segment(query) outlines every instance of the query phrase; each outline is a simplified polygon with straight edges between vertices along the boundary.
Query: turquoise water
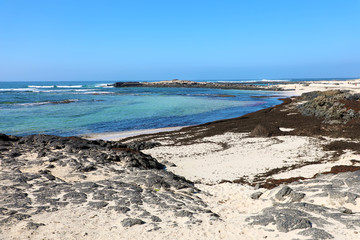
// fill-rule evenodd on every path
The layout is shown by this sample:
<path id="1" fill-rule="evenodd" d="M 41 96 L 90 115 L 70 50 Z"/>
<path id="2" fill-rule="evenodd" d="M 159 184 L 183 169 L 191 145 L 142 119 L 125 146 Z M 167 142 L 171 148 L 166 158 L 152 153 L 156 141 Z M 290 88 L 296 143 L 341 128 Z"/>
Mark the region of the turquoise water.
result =
<path id="1" fill-rule="evenodd" d="M 95 133 L 179 126 L 194 125 L 222 119 L 237 117 L 247 113 L 278 104 L 280 101 L 275 98 L 255 98 L 250 96 L 268 95 L 279 94 L 274 92 L 258 91 L 203 89 L 168 88 L 114 88 L 106 86 L 106 82 L 0 82 L 0 132 L 5 134 L 24 135 L 41 133 L 65 136 Z"/>

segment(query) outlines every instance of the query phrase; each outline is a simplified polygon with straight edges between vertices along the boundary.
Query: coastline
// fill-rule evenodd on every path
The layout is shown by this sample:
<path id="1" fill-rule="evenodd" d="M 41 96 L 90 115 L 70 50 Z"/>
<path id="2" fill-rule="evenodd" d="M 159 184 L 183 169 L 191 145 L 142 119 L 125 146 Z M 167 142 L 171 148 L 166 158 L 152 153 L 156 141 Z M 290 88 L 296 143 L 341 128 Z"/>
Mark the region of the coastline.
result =
<path id="1" fill-rule="evenodd" d="M 195 149 L 184 155 L 189 155 L 187 159 L 190 165 L 184 165 L 182 171 L 177 172 L 178 168 L 172 169 L 178 174 L 196 182 L 201 182 L 200 177 L 203 181 L 210 180 L 205 183 L 233 182 L 240 181 L 252 186 L 256 184 L 250 179 L 244 179 L 244 175 L 248 178 L 249 174 L 261 181 L 260 175 L 266 175 L 266 178 L 273 175 L 280 179 L 292 177 L 299 178 L 311 178 L 318 173 L 330 171 L 335 164 L 328 164 L 319 162 L 315 163 L 324 152 L 317 154 L 313 152 L 305 155 L 310 159 L 315 156 L 316 160 L 308 160 L 302 165 L 297 164 L 299 156 L 286 156 L 292 149 L 303 148 L 323 148 L 326 144 L 330 143 L 332 138 L 347 139 L 357 139 L 359 135 L 358 130 L 354 132 L 352 128 L 341 130 L 337 129 L 330 125 L 328 129 L 324 129 L 322 121 L 317 118 L 299 115 L 294 108 L 300 103 L 295 99 L 305 92 L 340 89 L 354 93 L 360 93 L 360 85 L 357 89 L 360 79 L 344 81 L 329 81 L 288 84 L 280 84 L 279 87 L 284 88 L 283 98 L 279 98 L 283 103 L 235 118 L 219 120 L 198 125 L 158 129 L 148 129 L 136 131 L 130 131 L 111 133 L 102 133 L 86 137 L 90 140 L 94 139 L 111 140 L 126 142 L 136 141 L 141 142 L 151 141 L 158 142 L 167 147 L 152 149 L 144 152 L 166 162 L 174 160 L 168 154 L 175 156 L 187 151 L 187 146 L 191 145 Z M 260 146 L 264 144 L 270 146 L 274 145 L 278 141 L 288 143 L 301 142 L 297 147 L 284 145 L 280 147 L 289 151 L 273 152 L 271 148 L 266 150 L 263 156 L 253 149 L 249 149 L 241 153 L 245 156 L 255 155 L 251 159 L 259 159 L 258 165 L 264 159 L 267 153 L 285 157 L 282 161 L 288 163 L 264 167 L 273 174 L 269 175 L 257 168 L 245 174 L 241 172 L 232 171 L 223 173 L 214 178 L 214 170 L 221 167 L 223 162 L 219 163 L 217 159 L 225 159 L 221 154 L 212 156 L 204 152 L 216 153 L 229 151 L 230 146 L 220 146 L 225 143 L 232 144 L 235 140 L 242 143 L 232 147 L 235 149 L 248 144 L 247 139 L 251 131 L 259 125 L 263 125 L 272 130 L 271 136 L 277 137 L 277 141 L 265 143 L 258 139 L 255 144 Z M 193 159 L 198 159 L 199 153 L 209 159 L 213 158 L 214 166 L 206 172 L 203 165 L 199 166 L 193 165 Z M 357 160 L 358 157 L 350 154 L 343 157 L 340 164 L 350 164 L 349 156 Z M 200 146 L 206 142 L 219 142 L 211 146 Z M 290 165 L 286 158 L 294 158 L 293 166 L 284 167 Z M 230 167 L 237 162 L 230 161 L 227 169 L 235 170 Z M 240 154 L 239 151 L 225 154 L 231 156 Z M 161 156 L 167 152 L 167 159 Z M 255 163 L 252 161 L 244 165 Z M 200 172 L 193 171 L 200 168 Z M 178 146 L 184 146 L 183 150 Z M 305 170 L 299 170 L 302 166 Z M 316 138 L 322 137 L 320 141 Z M 286 170 L 290 173 L 285 174 Z"/>
<path id="2" fill-rule="evenodd" d="M 359 99 L 342 100 L 342 92 L 328 90 L 340 89 L 360 93 L 354 82 L 335 85 L 326 83 L 287 85 L 290 94 L 298 96 L 284 98 L 281 104 L 231 119 L 220 120 L 199 125 L 160 129 L 153 129 L 91 135 L 89 141 L 76 137 L 63 138 L 54 136 L 45 137 L 30 136 L 21 138 L 1 136 L 3 164 L 1 168 L 2 178 L 7 180 L 3 188 L 15 187 L 18 191 L 5 193 L 14 198 L 16 213 L 2 218 L 3 226 L 0 233 L 6 239 L 44 238 L 107 239 L 119 236 L 123 239 L 162 239 L 166 238 L 193 239 L 287 239 L 291 238 L 304 239 L 311 237 L 317 239 L 357 239 L 360 229 L 358 222 L 360 218 L 360 117 L 332 119 L 326 122 L 321 118 L 301 114 L 299 106 L 323 97 L 343 101 L 344 106 L 359 106 Z M 327 92 L 310 95 L 305 98 L 298 97 L 302 93 L 314 90 Z M 15 208 L 10 203 L 2 202 L 6 209 L 5 214 Z M 48 210 L 32 212 L 28 209 L 39 208 Z"/>
<path id="3" fill-rule="evenodd" d="M 309 81 L 299 81 L 295 82 L 279 81 L 268 81 L 240 82 L 242 81 L 236 82 L 214 82 L 210 81 L 206 82 L 201 82 L 185 80 L 173 79 L 174 80 L 169 80 L 153 82 L 117 82 L 111 85 L 116 88 L 139 87 L 162 88 L 203 88 L 226 89 L 249 90 L 260 90 L 283 91 L 292 91 L 296 94 L 302 93 L 305 91 L 309 91 L 310 88 L 315 89 L 340 88 L 338 87 L 354 90 L 359 83 L 360 83 L 360 79 L 338 80 L 335 79 L 331 80 Z"/>
<path id="4" fill-rule="evenodd" d="M 88 134 L 79 136 L 81 137 L 90 140 L 100 140 L 98 139 L 109 141 L 119 141 L 119 140 L 131 137 L 148 134 L 153 134 L 161 132 L 166 132 L 179 130 L 187 126 L 177 126 L 179 127 L 174 127 L 158 128 L 150 129 L 134 130 L 128 131 L 110 132 L 94 134 Z"/>
<path id="5" fill-rule="evenodd" d="M 360 93 L 360 79 L 354 79 L 350 80 L 335 80 L 317 81 L 295 82 L 294 83 L 288 82 L 278 82 L 278 84 L 271 86 L 261 86 L 257 91 L 277 89 L 279 92 L 278 99 L 289 98 L 299 96 L 304 93 L 314 91 L 323 91 L 335 89 L 341 89 L 346 91 L 350 91 L 354 93 Z M 79 136 L 91 140 L 99 139 L 106 140 L 120 140 L 133 137 L 135 136 L 152 134 L 157 133 L 171 131 L 175 131 L 187 126 L 176 126 L 174 127 L 162 128 L 148 129 L 136 130 L 113 132 L 108 132 L 92 134 L 87 134 Z M 191 81 L 175 80 L 170 81 L 150 82 L 144 82 L 137 86 L 137 82 L 125 82 L 123 86 L 117 86 L 119 87 L 142 87 L 146 86 L 159 87 L 165 86 L 170 88 L 182 86 L 180 87 L 194 87 L 195 82 Z M 239 85 L 240 89 L 244 84 L 240 83 L 235 83 L 234 86 Z M 200 85 L 206 86 L 207 82 L 200 82 Z M 229 88 L 233 90 L 237 88 Z M 227 119 L 217 120 L 220 121 Z M 130 83 L 130 86 L 126 85 Z M 265 97 L 271 97 L 270 95 Z M 210 122 L 205 124 L 212 123 Z"/>

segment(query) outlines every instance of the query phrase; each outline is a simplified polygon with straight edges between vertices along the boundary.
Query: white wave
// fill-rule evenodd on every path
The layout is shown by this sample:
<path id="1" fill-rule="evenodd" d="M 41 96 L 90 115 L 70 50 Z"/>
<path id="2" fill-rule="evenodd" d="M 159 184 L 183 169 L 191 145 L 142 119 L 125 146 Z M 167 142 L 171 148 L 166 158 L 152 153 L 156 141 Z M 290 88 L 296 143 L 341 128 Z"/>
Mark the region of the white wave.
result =
<path id="1" fill-rule="evenodd" d="M 216 82 L 223 83 L 244 83 L 259 82 L 263 80 L 229 80 L 227 81 L 218 81 Z"/>
<path id="2" fill-rule="evenodd" d="M 251 83 L 266 82 L 288 82 L 291 80 L 275 80 L 263 79 L 261 80 L 246 80 L 230 81 L 219 81 L 217 82 L 224 83 Z"/>
<path id="3" fill-rule="evenodd" d="M 52 103 L 50 102 L 38 102 L 36 103 L 27 103 L 17 104 L 15 105 L 26 106 L 31 106 L 44 105 Z"/>
<path id="4" fill-rule="evenodd" d="M 112 92 L 100 91 L 88 91 L 90 92 L 85 92 L 82 94 L 88 94 L 91 95 L 89 94 L 95 95 L 110 94 L 114 94 Z"/>
<path id="5" fill-rule="evenodd" d="M 47 85 L 43 86 L 31 85 L 27 86 L 30 88 L 54 88 L 55 86 L 54 85 L 50 85 L 46 86 Z"/>
<path id="6" fill-rule="evenodd" d="M 69 100 L 53 101 L 36 102 L 34 103 L 26 103 L 16 104 L 14 105 L 23 106 L 37 106 L 41 105 L 56 104 L 64 104 L 69 103 L 76 102 L 80 101 L 77 99 L 67 99 Z"/>
<path id="7" fill-rule="evenodd" d="M 218 81 L 216 82 L 223 83 L 240 83 L 244 81 Z"/>
<path id="8" fill-rule="evenodd" d="M 291 80 L 276 80 L 262 79 L 261 82 L 288 82 Z"/>
<path id="9" fill-rule="evenodd" d="M 27 92 L 32 92 L 35 90 L 31 88 L 3 88 L 5 89 L 0 89 L 0 91 L 4 91 L 2 92 L 8 91 L 12 91 Z"/>
<path id="10" fill-rule="evenodd" d="M 81 89 L 77 90 L 73 90 L 76 92 L 86 92 L 90 90 L 88 89 Z"/>
<path id="11" fill-rule="evenodd" d="M 101 88 L 99 87 L 104 88 L 113 88 L 114 86 L 113 87 L 111 83 L 108 83 L 104 84 L 96 84 L 95 87 Z"/>
<path id="12" fill-rule="evenodd" d="M 42 93 L 49 93 L 64 92 L 70 92 L 67 90 L 49 90 L 37 89 L 33 89 L 33 92 Z"/>
<path id="13" fill-rule="evenodd" d="M 59 88 L 81 88 L 84 86 L 82 85 L 67 85 L 69 86 L 65 85 L 61 86 L 62 85 L 58 86 L 55 87 Z"/>

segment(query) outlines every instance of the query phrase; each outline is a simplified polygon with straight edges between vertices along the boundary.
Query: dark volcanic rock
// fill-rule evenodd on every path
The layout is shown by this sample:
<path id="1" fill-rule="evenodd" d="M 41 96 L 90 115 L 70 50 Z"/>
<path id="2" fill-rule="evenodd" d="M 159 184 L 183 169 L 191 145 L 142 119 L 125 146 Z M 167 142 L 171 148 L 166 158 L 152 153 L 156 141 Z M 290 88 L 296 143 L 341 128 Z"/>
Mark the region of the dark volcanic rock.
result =
<path id="1" fill-rule="evenodd" d="M 288 196 L 291 200 L 291 202 L 297 202 L 304 198 L 305 196 L 305 194 L 304 193 L 300 193 L 293 191 L 290 187 L 286 186 L 285 185 L 282 189 L 275 194 L 275 198 L 279 200 L 280 201 L 284 200 L 284 198 Z"/>
<path id="2" fill-rule="evenodd" d="M 30 222 L 27 224 L 27 228 L 30 230 L 35 230 L 39 228 L 40 226 L 44 226 L 46 225 L 42 223 L 38 223 Z"/>
<path id="3" fill-rule="evenodd" d="M 162 222 L 162 220 L 157 216 L 151 216 L 151 220 L 154 222 Z"/>
<path id="4" fill-rule="evenodd" d="M 250 198 L 251 196 L 251 199 L 259 199 L 260 197 L 263 193 L 261 192 L 256 192 L 252 194 L 251 194 Z"/>
<path id="5" fill-rule="evenodd" d="M 139 82 L 116 82 L 114 85 L 114 87 L 139 87 L 143 86 L 143 84 Z"/>
<path id="6" fill-rule="evenodd" d="M 160 143 L 156 142 L 132 142 L 127 144 L 126 144 L 128 148 L 136 150 L 141 150 L 150 149 L 161 145 Z"/>
<path id="7" fill-rule="evenodd" d="M 322 92 L 312 92 L 303 94 L 302 98 L 308 102 L 302 104 L 297 107 L 300 112 L 304 115 L 309 116 L 314 116 L 323 120 L 324 123 L 335 124 L 347 123 L 349 121 L 354 118 L 359 118 L 360 116 L 359 110 L 360 106 L 359 99 L 359 95 L 350 95 L 348 91 L 333 90 Z"/>
<path id="8" fill-rule="evenodd" d="M 179 211 L 175 213 L 175 216 L 178 217 L 189 217 L 189 218 L 193 216 L 194 214 L 194 213 L 189 211 L 183 210 L 181 211 Z"/>
<path id="9" fill-rule="evenodd" d="M 276 193 L 275 197 L 279 200 L 283 200 L 284 197 L 289 195 L 293 190 L 289 187 L 288 186 L 284 186 L 280 191 Z"/>
<path id="10" fill-rule="evenodd" d="M 140 219 L 127 218 L 125 219 L 121 222 L 123 227 L 131 227 L 135 225 L 140 225 L 146 223 Z"/>
<path id="11" fill-rule="evenodd" d="M 23 137 L 15 137 L 2 134 L 0 138 L 0 163 L 2 170 L 0 174 L 0 234 L 2 230 L 23 221 L 28 221 L 27 230 L 33 231 L 44 224 L 29 221 L 32 216 L 36 214 L 56 212 L 67 206 L 73 207 L 75 209 L 84 208 L 88 211 L 98 211 L 103 209 L 107 214 L 125 214 L 132 217 L 123 220 L 122 226 L 129 227 L 139 224 L 155 225 L 163 222 L 157 215 L 175 213 L 186 216 L 193 213 L 204 214 L 212 221 L 211 212 L 206 209 L 206 205 L 200 198 L 190 197 L 176 190 L 186 188 L 194 188 L 194 184 L 184 178 L 165 170 L 163 165 L 149 155 L 144 154 L 139 150 L 158 146 L 158 143 L 148 142 L 139 142 L 124 144 L 120 142 L 91 141 L 75 137 L 61 137 L 45 135 L 35 135 Z M 149 223 L 145 223 L 141 218 L 147 218 Z M 34 169 L 38 173 L 33 173 Z"/>
<path id="12" fill-rule="evenodd" d="M 259 124 L 251 131 L 250 136 L 253 137 L 269 137 L 275 134 L 276 133 L 280 132 L 279 128 L 272 126 L 265 126 L 261 124 Z"/>
<path id="13" fill-rule="evenodd" d="M 310 236 L 314 239 L 333 239 L 334 237 L 332 235 L 321 229 L 315 228 L 310 228 L 312 229 L 307 229 L 302 231 L 297 234 L 305 236 Z"/>
<path id="14" fill-rule="evenodd" d="M 259 213 L 246 219 L 251 224 L 265 226 L 271 224 L 275 225 L 278 231 L 286 232 L 298 229 L 306 229 L 297 234 L 311 237 L 311 239 L 333 239 L 336 232 L 329 231 L 323 229 L 332 229 L 335 223 L 342 225 L 344 229 L 359 229 L 360 225 L 360 221 L 359 214 L 350 208 L 336 208 L 331 204 L 326 204 L 327 201 L 335 202 L 341 205 L 348 202 L 355 206 L 358 204 L 357 198 L 359 198 L 359 187 L 358 183 L 360 174 L 360 171 L 350 172 L 342 172 L 335 174 L 326 174 L 320 175 L 313 179 L 306 180 L 301 183 L 294 183 L 289 186 L 284 186 L 277 191 L 269 190 L 271 195 L 265 195 L 268 199 L 273 201 L 273 206 L 264 209 Z M 302 201 L 306 193 L 307 199 L 309 202 Z M 287 199 L 287 203 L 279 203 L 278 200 L 282 201 Z M 316 199 L 317 204 L 313 203 L 314 201 L 309 199 Z M 264 196 L 261 200 L 265 201 Z M 345 184 L 349 181 L 349 185 Z"/>
<path id="15" fill-rule="evenodd" d="M 88 206 L 92 208 L 98 209 L 106 207 L 109 203 L 102 201 L 100 202 L 90 202 L 89 201 Z"/>
<path id="16" fill-rule="evenodd" d="M 67 200 L 71 201 L 75 203 L 79 203 L 86 202 L 87 196 L 85 193 L 77 192 L 72 192 L 65 194 L 63 197 L 64 201 L 68 201 Z"/>
<path id="17" fill-rule="evenodd" d="M 126 207 L 116 206 L 110 206 L 112 207 L 108 207 L 108 209 L 113 210 L 117 211 L 116 212 L 122 213 L 126 213 L 131 210 L 129 209 L 131 208 Z"/>
<path id="18" fill-rule="evenodd" d="M 252 220 L 251 224 L 258 225 L 266 226 L 269 224 L 275 224 L 278 230 L 282 232 L 286 232 L 291 231 L 297 229 L 312 228 L 312 223 L 309 219 L 310 215 L 305 212 L 294 209 L 280 208 L 267 208 L 263 210 L 262 215 L 252 217 L 246 220 Z"/>
<path id="19" fill-rule="evenodd" d="M 259 85 L 251 84 L 234 83 L 220 82 L 197 82 L 193 81 L 183 80 L 173 79 L 175 80 L 156 82 L 117 82 L 112 86 L 117 87 L 142 87 L 165 88 L 202 88 L 225 89 L 232 89 L 253 90 L 263 90 L 265 89 L 270 90 L 267 88 Z M 273 85 L 272 90 L 281 90 L 281 89 Z"/>

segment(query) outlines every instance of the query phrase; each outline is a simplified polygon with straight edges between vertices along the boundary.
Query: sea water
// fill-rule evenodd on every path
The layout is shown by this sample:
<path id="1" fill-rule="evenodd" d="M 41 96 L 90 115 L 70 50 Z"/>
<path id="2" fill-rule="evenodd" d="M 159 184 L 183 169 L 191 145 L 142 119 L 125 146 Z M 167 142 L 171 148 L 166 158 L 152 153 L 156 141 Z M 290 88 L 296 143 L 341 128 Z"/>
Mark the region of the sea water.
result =
<path id="1" fill-rule="evenodd" d="M 280 100 L 275 97 L 256 97 L 260 96 L 270 96 L 280 93 L 268 91 L 229 90 L 215 89 L 185 88 L 115 88 L 107 85 L 112 82 L 0 82 L 0 133 L 15 135 L 44 134 L 51 134 L 64 136 L 145 129 L 195 125 L 217 120 L 236 117 L 278 104 Z"/>

